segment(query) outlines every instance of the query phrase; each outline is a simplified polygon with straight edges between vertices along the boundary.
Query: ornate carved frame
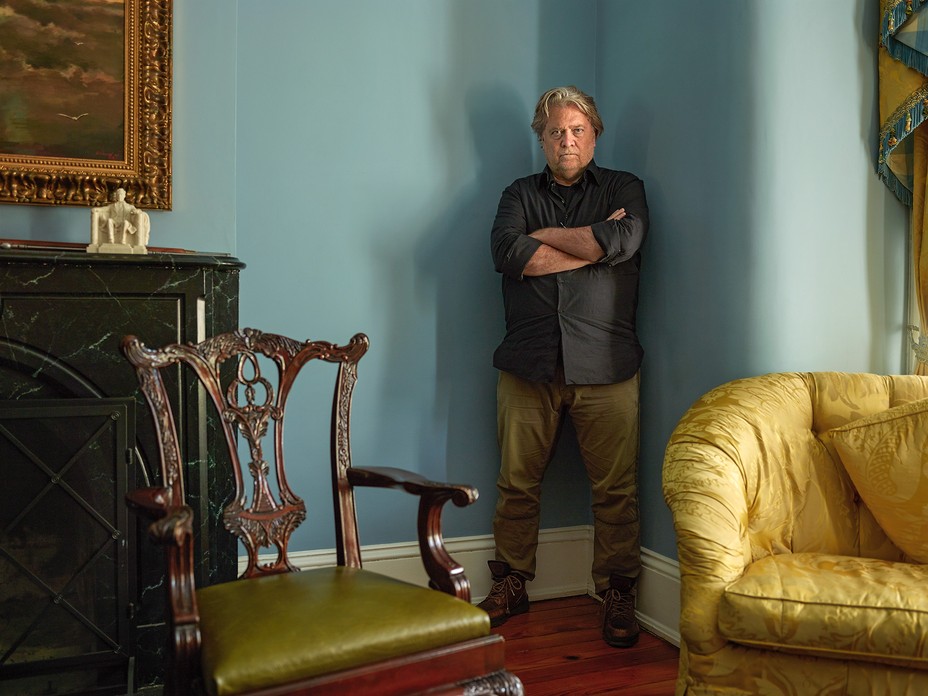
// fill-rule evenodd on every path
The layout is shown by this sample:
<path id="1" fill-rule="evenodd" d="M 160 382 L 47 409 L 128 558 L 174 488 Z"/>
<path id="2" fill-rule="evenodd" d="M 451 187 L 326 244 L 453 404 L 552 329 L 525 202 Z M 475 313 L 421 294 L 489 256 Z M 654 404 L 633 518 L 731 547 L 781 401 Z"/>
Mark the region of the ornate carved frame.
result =
<path id="1" fill-rule="evenodd" d="M 107 160 L 58 158 L 0 154 L 0 203 L 93 206 L 106 205 L 117 188 L 125 189 L 129 200 L 138 207 L 152 209 L 170 209 L 172 204 L 171 159 L 172 131 L 172 18 L 173 0 L 125 0 L 125 98 L 124 159 L 120 161 Z"/>

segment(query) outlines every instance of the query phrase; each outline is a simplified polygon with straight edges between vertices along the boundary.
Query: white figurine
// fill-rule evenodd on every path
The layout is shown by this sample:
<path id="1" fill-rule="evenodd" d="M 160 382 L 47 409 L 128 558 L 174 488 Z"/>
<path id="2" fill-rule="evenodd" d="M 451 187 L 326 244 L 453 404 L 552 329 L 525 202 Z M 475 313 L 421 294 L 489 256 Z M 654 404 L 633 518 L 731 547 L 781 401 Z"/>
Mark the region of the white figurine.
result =
<path id="1" fill-rule="evenodd" d="M 146 254 L 150 231 L 150 219 L 148 214 L 125 201 L 126 191 L 120 187 L 115 193 L 115 202 L 107 206 L 91 208 L 91 244 L 86 247 L 87 252 L 101 253 Z"/>

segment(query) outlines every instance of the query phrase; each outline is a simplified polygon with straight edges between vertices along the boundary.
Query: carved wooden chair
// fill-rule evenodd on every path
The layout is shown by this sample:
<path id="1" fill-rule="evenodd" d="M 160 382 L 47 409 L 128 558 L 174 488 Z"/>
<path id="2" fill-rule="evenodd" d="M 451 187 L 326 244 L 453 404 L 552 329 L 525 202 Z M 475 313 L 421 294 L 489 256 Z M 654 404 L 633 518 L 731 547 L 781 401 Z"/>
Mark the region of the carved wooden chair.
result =
<path id="1" fill-rule="evenodd" d="M 488 615 L 470 604 L 470 584 L 443 544 L 440 514 L 446 501 L 465 507 L 478 497 L 474 487 L 438 483 L 396 468 L 353 468 L 350 461 L 349 415 L 358 362 L 370 345 L 361 333 L 342 346 L 320 341 L 298 341 L 248 328 L 192 344 L 174 344 L 151 350 L 131 335 L 122 340 L 122 351 L 135 370 L 154 417 L 160 451 L 162 486 L 139 489 L 127 495 L 130 507 L 152 519 L 149 535 L 165 548 L 171 661 L 167 668 L 166 689 L 169 694 L 288 694 L 522 694 L 522 682 L 504 669 L 504 640 L 490 633 Z M 164 373 L 176 379 L 181 365 L 192 369 L 217 412 L 233 465 L 235 494 L 223 513 L 224 526 L 240 540 L 247 554 L 247 566 L 238 580 L 197 588 L 194 577 L 194 512 L 185 499 L 182 455 Z M 307 517 L 304 501 L 291 489 L 284 469 L 283 422 L 292 385 L 301 369 L 314 359 L 338 364 L 332 413 L 331 465 L 337 566 L 299 571 L 287 556 L 291 533 Z M 417 537 L 430 588 L 420 587 L 362 569 L 354 491 L 359 486 L 401 489 L 419 497 Z M 260 562 L 259 550 L 275 547 L 276 560 Z M 247 443 L 250 461 L 240 461 L 238 435 Z M 273 434 L 267 450 L 263 444 L 269 431 Z M 246 472 L 252 488 L 246 492 Z"/>

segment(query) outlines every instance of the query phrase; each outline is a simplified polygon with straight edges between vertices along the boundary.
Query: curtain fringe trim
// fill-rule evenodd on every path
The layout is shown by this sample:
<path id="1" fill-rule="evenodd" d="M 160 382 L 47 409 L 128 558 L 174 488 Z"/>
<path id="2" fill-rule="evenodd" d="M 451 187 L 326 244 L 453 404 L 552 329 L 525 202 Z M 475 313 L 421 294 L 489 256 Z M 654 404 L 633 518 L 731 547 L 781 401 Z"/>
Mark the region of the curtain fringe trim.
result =
<path id="1" fill-rule="evenodd" d="M 911 133 L 928 119 L 928 81 L 922 87 L 908 97 L 904 103 L 889 117 L 880 130 L 877 172 L 882 180 L 893 192 L 899 200 L 908 206 L 912 206 L 912 194 L 907 185 L 896 176 L 889 166 L 888 161 L 894 151 Z"/>
<path id="2" fill-rule="evenodd" d="M 921 10 L 928 0 L 896 0 L 891 7 L 886 7 L 881 18 L 880 35 L 880 42 L 893 58 L 924 75 L 928 75 L 928 56 L 895 39 L 895 35 L 906 21 L 915 13 Z"/>
<path id="3" fill-rule="evenodd" d="M 880 178 L 884 183 L 895 195 L 900 202 L 911 208 L 913 200 L 911 192 L 893 173 L 884 163 L 879 166 L 878 173 Z"/>

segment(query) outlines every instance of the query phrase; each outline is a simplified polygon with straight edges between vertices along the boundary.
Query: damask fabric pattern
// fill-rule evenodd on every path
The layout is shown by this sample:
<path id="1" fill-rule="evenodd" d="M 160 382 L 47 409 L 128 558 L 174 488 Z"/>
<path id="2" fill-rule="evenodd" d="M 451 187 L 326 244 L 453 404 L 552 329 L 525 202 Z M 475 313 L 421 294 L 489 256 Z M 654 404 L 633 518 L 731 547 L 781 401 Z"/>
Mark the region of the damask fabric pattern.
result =
<path id="1" fill-rule="evenodd" d="M 825 658 L 801 645 L 787 646 L 806 654 L 785 653 L 784 637 L 800 639 L 788 625 L 776 640 L 768 623 L 759 629 L 738 619 L 739 606 L 723 606 L 723 596 L 741 580 L 752 565 L 770 557 L 805 554 L 864 559 L 869 563 L 920 573 L 921 580 L 911 591 L 923 594 L 928 578 L 928 569 L 903 563 L 909 560 L 890 540 L 864 504 L 834 450 L 829 430 L 910 401 L 928 398 L 928 378 L 837 373 L 785 373 L 738 380 L 715 389 L 696 402 L 679 423 L 668 444 L 663 471 L 663 494 L 674 516 L 681 573 L 681 661 L 677 695 L 686 694 L 928 694 L 928 670 L 882 664 L 850 653 L 863 642 L 852 636 L 839 640 L 827 634 L 808 639 L 849 650 L 848 659 Z M 739 622 L 757 647 L 735 644 L 720 628 L 720 620 L 731 636 Z M 841 572 L 836 569 L 830 590 L 838 598 Z M 796 612 L 797 626 L 808 614 L 815 621 L 811 608 Z M 769 568 L 786 560 L 768 560 Z M 769 581 L 762 565 L 758 572 Z M 882 639 L 892 643 L 899 636 Z"/>
<path id="2" fill-rule="evenodd" d="M 897 546 L 919 563 L 928 563 L 928 447 L 928 399 L 900 406 L 831 431 L 832 439 L 842 462 L 864 501 L 882 527 Z"/>
<path id="3" fill-rule="evenodd" d="M 742 577 L 727 588 L 721 598 L 719 629 L 726 638 L 744 645 L 766 649 L 794 650 L 823 657 L 871 660 L 928 670 L 928 593 L 912 590 L 923 585 L 926 579 L 925 569 L 912 563 L 890 563 L 871 559 L 811 553 L 769 555 L 750 565 Z"/>

